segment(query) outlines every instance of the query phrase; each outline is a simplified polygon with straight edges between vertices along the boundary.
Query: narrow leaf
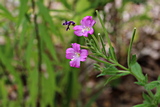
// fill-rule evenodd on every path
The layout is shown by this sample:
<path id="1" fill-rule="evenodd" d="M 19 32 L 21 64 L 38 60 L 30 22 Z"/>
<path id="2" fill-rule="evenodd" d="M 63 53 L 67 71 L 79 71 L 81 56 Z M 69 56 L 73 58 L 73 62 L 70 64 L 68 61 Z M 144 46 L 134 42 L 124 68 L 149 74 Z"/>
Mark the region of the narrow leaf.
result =
<path id="1" fill-rule="evenodd" d="M 160 86 L 160 81 L 153 81 L 145 85 L 146 90 L 152 90 L 152 89 L 157 87 Z"/>
<path id="2" fill-rule="evenodd" d="M 105 85 L 109 83 L 110 81 L 120 78 L 122 76 L 124 76 L 129 74 L 131 73 L 120 73 L 122 74 L 117 74 L 113 76 L 109 77 L 105 83 Z"/>
<path id="3" fill-rule="evenodd" d="M 111 65 L 112 66 L 110 66 L 106 68 L 107 67 L 103 68 L 102 73 L 97 76 L 97 77 L 107 75 L 113 75 L 117 73 L 118 73 L 118 69 L 115 67 Z"/>
<path id="4" fill-rule="evenodd" d="M 131 39 L 128 51 L 128 55 L 127 59 L 128 67 L 130 67 L 129 63 L 130 65 L 130 58 L 132 46 L 134 39 L 136 31 L 136 29 L 135 27 L 132 35 L 132 39 Z"/>

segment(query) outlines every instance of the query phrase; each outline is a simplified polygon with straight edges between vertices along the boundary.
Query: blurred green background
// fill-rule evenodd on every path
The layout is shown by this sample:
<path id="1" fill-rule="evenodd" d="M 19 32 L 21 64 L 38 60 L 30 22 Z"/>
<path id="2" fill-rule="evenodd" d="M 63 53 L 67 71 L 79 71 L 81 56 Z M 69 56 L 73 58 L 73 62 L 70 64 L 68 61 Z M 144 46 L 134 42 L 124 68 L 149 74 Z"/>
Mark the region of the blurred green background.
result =
<path id="1" fill-rule="evenodd" d="M 126 61 L 127 49 L 132 33 L 134 27 L 137 28 L 136 38 L 134 42 L 133 53 L 137 54 L 139 63 L 142 65 L 144 73 L 148 74 L 151 80 L 155 80 L 160 73 L 160 0 L 0 0 L 0 107 L 130 107 L 143 101 L 141 95 L 143 89 L 133 83 L 136 80 L 130 75 L 114 81 L 109 85 L 104 86 L 107 77 L 96 77 L 100 72 L 94 69 L 93 64 L 95 62 L 89 59 L 81 65 L 80 69 L 69 67 L 69 60 L 65 58 L 65 50 L 70 47 L 70 44 L 75 42 L 84 45 L 84 38 L 75 36 L 71 26 L 69 31 L 66 31 L 66 27 L 61 24 L 66 20 L 70 20 L 75 21 L 77 25 L 80 24 L 81 19 L 86 16 L 92 16 L 97 21 L 94 27 L 96 36 L 99 33 L 104 36 L 101 26 L 95 13 L 95 9 L 99 11 L 104 22 L 113 44 L 116 49 L 117 56 L 119 61 L 122 65 L 126 66 Z M 107 50 L 107 43 L 105 39 L 106 45 Z"/>

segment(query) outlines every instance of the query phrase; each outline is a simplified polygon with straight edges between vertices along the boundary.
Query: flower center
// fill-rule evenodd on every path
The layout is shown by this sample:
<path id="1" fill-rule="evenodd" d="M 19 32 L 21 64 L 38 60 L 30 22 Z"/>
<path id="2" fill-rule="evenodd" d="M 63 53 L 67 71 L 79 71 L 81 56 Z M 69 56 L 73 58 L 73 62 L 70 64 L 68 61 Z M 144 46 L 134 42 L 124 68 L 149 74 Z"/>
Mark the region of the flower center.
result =
<path id="1" fill-rule="evenodd" d="M 76 52 L 72 59 L 70 60 L 74 60 L 76 58 L 80 57 L 80 53 Z"/>
<path id="2" fill-rule="evenodd" d="M 76 55 L 76 57 L 80 57 L 80 53 L 75 53 Z"/>
<path id="3" fill-rule="evenodd" d="M 83 34 L 85 31 L 89 31 L 91 29 L 88 27 L 84 27 L 86 28 L 82 29 Z"/>

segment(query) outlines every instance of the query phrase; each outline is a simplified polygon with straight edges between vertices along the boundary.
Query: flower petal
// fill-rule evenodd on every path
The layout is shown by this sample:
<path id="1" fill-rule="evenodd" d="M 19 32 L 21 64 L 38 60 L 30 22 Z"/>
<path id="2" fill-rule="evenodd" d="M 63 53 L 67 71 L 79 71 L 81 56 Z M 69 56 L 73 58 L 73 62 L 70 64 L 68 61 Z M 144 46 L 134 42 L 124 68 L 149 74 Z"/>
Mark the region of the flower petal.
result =
<path id="1" fill-rule="evenodd" d="M 78 36 L 83 36 L 84 32 L 83 34 L 82 30 L 78 30 L 74 31 L 74 34 Z"/>
<path id="2" fill-rule="evenodd" d="M 71 61 L 70 62 L 70 66 L 73 67 L 79 68 L 80 66 L 80 58 L 75 58 Z"/>
<path id="3" fill-rule="evenodd" d="M 72 48 L 74 49 L 74 53 L 77 52 L 79 53 L 80 51 L 80 44 L 74 43 L 72 43 Z"/>
<path id="4" fill-rule="evenodd" d="M 86 27 L 91 27 L 97 22 L 91 18 L 93 17 L 91 16 L 88 16 L 84 17 L 81 21 L 81 25 L 85 26 Z"/>
<path id="5" fill-rule="evenodd" d="M 88 31 L 85 31 L 83 34 L 83 36 L 88 37 Z"/>
<path id="6" fill-rule="evenodd" d="M 80 52 L 80 61 L 85 61 L 88 55 L 88 50 L 84 49 L 83 48 Z"/>
<path id="7" fill-rule="evenodd" d="M 93 34 L 94 32 L 93 28 L 89 28 L 91 29 L 87 32 L 90 34 Z"/>
<path id="8" fill-rule="evenodd" d="M 72 28 L 75 30 L 74 33 L 74 34 L 78 36 L 82 36 L 83 34 L 82 29 L 83 31 L 83 26 L 79 25 L 75 26 Z"/>
<path id="9" fill-rule="evenodd" d="M 93 20 L 91 22 L 91 26 L 93 26 L 96 22 L 97 21 Z"/>
<path id="10" fill-rule="evenodd" d="M 72 28 L 75 30 L 82 30 L 83 28 L 83 26 L 79 25 L 77 25 Z"/>
<path id="11" fill-rule="evenodd" d="M 92 16 L 88 16 L 84 17 L 81 21 L 81 25 L 88 27 L 90 27 L 91 26 Z"/>
<path id="12" fill-rule="evenodd" d="M 74 55 L 75 57 L 75 52 L 73 48 L 68 48 L 66 51 L 66 58 L 68 59 L 72 59 L 73 57 Z"/>

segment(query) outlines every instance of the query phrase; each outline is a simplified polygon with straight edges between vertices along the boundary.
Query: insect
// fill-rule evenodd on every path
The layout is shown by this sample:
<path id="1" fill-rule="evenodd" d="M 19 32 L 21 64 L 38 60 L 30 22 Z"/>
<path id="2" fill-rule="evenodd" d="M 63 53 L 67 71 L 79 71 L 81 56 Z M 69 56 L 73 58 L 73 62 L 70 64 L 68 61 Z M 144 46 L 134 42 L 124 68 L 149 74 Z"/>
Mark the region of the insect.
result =
<path id="1" fill-rule="evenodd" d="M 63 25 L 67 25 L 66 31 L 70 30 L 70 27 L 69 29 L 70 25 L 75 26 L 75 22 L 73 21 L 66 21 L 65 19 L 65 23 L 64 21 Z"/>

